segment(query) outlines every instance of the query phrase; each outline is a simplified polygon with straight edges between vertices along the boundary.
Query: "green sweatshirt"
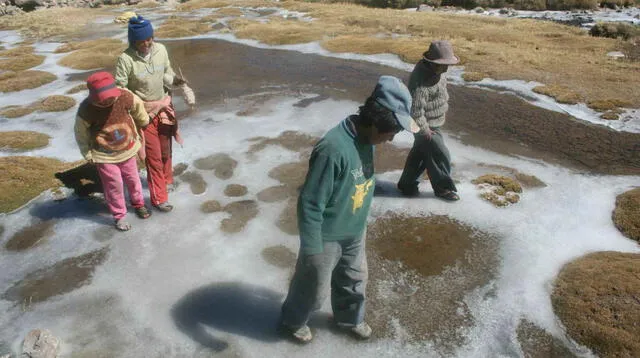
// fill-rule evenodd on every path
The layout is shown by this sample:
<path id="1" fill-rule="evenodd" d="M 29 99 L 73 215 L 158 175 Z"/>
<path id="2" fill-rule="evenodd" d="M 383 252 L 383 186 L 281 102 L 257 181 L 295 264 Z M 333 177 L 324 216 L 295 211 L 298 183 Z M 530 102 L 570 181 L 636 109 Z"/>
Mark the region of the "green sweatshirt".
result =
<path id="1" fill-rule="evenodd" d="M 359 141 L 351 125 L 353 117 L 349 117 L 332 129 L 315 145 L 310 159 L 308 172 L 298 200 L 297 212 L 302 252 L 306 255 L 323 253 L 323 241 L 337 241 L 361 235 L 366 227 L 366 222 L 374 190 L 373 146 Z"/>
<path id="2" fill-rule="evenodd" d="M 170 63 L 167 51 L 164 45 L 154 42 L 150 52 L 150 57 L 146 59 L 140 56 L 135 49 L 130 47 L 121 54 L 117 60 L 115 74 L 115 79 L 116 83 L 119 87 L 129 89 L 144 101 L 155 101 L 163 99 L 166 94 L 164 87 L 168 87 L 172 85 L 175 75 Z"/>

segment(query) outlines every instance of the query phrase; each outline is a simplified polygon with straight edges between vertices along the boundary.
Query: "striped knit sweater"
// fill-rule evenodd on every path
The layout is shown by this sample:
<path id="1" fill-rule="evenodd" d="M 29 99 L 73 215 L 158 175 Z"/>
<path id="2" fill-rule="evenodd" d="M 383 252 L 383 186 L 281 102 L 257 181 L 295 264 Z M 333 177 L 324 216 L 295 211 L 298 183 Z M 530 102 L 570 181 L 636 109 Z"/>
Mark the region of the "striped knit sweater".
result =
<path id="1" fill-rule="evenodd" d="M 446 76 L 436 75 L 423 61 L 419 61 L 415 66 L 410 78 L 408 87 L 412 95 L 413 101 L 411 114 L 423 133 L 429 127 L 439 127 L 443 125 L 445 121 L 445 116 L 448 109 L 448 102 L 449 96 L 447 90 L 447 83 Z"/>

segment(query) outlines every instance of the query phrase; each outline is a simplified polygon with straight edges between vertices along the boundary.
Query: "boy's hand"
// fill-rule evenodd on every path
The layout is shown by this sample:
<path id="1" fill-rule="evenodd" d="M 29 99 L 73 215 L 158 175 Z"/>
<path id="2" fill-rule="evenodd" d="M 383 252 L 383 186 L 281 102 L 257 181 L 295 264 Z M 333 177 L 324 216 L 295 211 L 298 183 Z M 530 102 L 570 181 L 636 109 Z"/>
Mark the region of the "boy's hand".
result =
<path id="1" fill-rule="evenodd" d="M 177 76 L 174 76 L 173 85 L 178 86 L 182 86 L 180 85 L 184 84 L 188 82 L 183 78 L 179 76 L 175 75 Z"/>

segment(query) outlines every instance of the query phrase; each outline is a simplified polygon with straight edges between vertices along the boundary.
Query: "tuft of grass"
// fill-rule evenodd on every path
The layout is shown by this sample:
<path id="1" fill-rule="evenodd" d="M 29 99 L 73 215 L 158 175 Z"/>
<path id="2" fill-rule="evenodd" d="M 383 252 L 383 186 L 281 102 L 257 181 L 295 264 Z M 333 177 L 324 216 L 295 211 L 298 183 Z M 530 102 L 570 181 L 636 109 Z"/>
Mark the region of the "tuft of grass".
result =
<path id="1" fill-rule="evenodd" d="M 66 111 L 76 105 L 76 101 L 71 97 L 60 95 L 53 95 L 25 106 L 11 106 L 0 112 L 4 116 L 8 118 L 14 118 L 23 116 L 31 113 L 35 111 L 54 112 Z"/>
<path id="2" fill-rule="evenodd" d="M 135 5 L 134 8 L 141 9 L 158 8 L 160 5 L 161 4 L 155 1 L 144 1 L 140 3 Z"/>
<path id="3" fill-rule="evenodd" d="M 640 324 L 640 301 L 638 297 L 640 290 L 640 254 L 605 251 L 588 254 L 569 263 L 562 268 L 554 284 L 551 300 L 554 311 L 564 325 L 569 336 L 579 343 L 591 349 L 598 357 L 640 357 Z"/>
<path id="4" fill-rule="evenodd" d="M 579 103 L 582 99 L 580 95 L 569 89 L 565 87 L 556 85 L 546 85 L 542 86 L 533 87 L 533 91 L 540 94 L 546 95 L 553 98 L 560 103 L 571 104 L 575 104 Z"/>
<path id="5" fill-rule="evenodd" d="M 522 186 L 515 180 L 505 176 L 493 174 L 486 174 L 471 181 L 483 189 L 480 195 L 482 198 L 490 202 L 497 207 L 502 207 L 519 202 L 520 197 L 517 193 L 522 193 Z"/>
<path id="6" fill-rule="evenodd" d="M 488 77 L 486 73 L 478 72 L 464 72 L 462 76 L 463 79 L 468 82 L 475 82 L 480 81 L 485 78 Z"/>
<path id="7" fill-rule="evenodd" d="M 7 118 L 16 118 L 24 116 L 29 114 L 35 111 L 34 107 L 28 106 L 9 106 L 4 109 L 0 112 L 0 116 L 1 115 Z"/>
<path id="8" fill-rule="evenodd" d="M 60 182 L 54 178 L 54 173 L 58 171 L 70 168 L 71 164 L 62 162 L 56 159 L 50 158 L 26 156 L 10 156 L 0 158 L 0 190 L 0 212 L 4 213 L 12 211 L 20 207 L 38 195 L 43 191 L 60 185 Z"/>
<path id="9" fill-rule="evenodd" d="M 66 94 L 73 94 L 84 91 L 88 90 L 86 83 L 83 83 L 76 86 L 75 86 L 67 91 Z"/>
<path id="10" fill-rule="evenodd" d="M 626 236 L 636 241 L 640 242 L 640 187 L 626 192 L 617 196 L 612 218 L 617 228 Z"/>
<path id="11" fill-rule="evenodd" d="M 113 51 L 121 48 L 124 44 L 121 40 L 109 38 L 101 38 L 99 39 L 91 40 L 79 42 L 70 42 L 59 46 L 54 52 L 57 53 L 65 53 L 74 51 L 78 50 L 82 50 L 107 51 Z"/>
<path id="12" fill-rule="evenodd" d="M 511 178 L 504 176 L 492 174 L 487 174 L 479 177 L 471 181 L 475 184 L 475 185 L 484 183 L 500 187 L 507 191 L 518 193 L 522 193 L 522 188 L 520 184 L 515 180 Z"/>
<path id="13" fill-rule="evenodd" d="M 66 8 L 53 8 L 41 9 L 17 15 L 0 17 L 0 30 L 17 30 L 24 37 L 28 39 L 46 39 L 54 37 L 59 38 L 69 37 L 80 33 L 98 17 L 108 14 L 104 10 L 96 9 L 89 9 L 65 7 Z"/>
<path id="14" fill-rule="evenodd" d="M 27 70 L 29 71 L 7 72 L 5 76 L 0 76 L 0 92 L 12 92 L 27 89 L 33 89 L 54 81 L 58 78 L 49 72 L 34 70 Z"/>
<path id="15" fill-rule="evenodd" d="M 45 56 L 37 55 L 33 54 L 34 47 L 30 46 L 22 46 L 11 49 L 0 51 L 0 70 L 11 71 L 22 71 L 39 65 L 44 62 Z"/>
<path id="16" fill-rule="evenodd" d="M 588 102 L 587 105 L 591 108 L 599 112 L 602 112 L 615 110 L 620 107 L 628 107 L 632 104 L 629 102 L 617 99 L 602 99 L 600 100 L 593 100 Z"/>
<path id="17" fill-rule="evenodd" d="M 77 50 L 62 58 L 58 62 L 59 65 L 75 69 L 83 70 L 87 70 L 103 68 L 113 68 L 119 55 L 127 48 L 123 43 L 120 47 L 112 49 L 111 51 L 100 52 L 90 49 Z"/>
<path id="18" fill-rule="evenodd" d="M 155 32 L 155 36 L 159 38 L 174 38 L 194 36 L 204 34 L 210 31 L 211 29 L 210 25 L 199 20 L 190 20 L 182 18 L 170 18 L 161 25 Z"/>
<path id="19" fill-rule="evenodd" d="M 21 151 L 26 151 L 47 146 L 49 142 L 50 136 L 42 133 L 31 131 L 2 131 L 0 134 L 0 150 Z"/>
<path id="20" fill-rule="evenodd" d="M 218 10 L 216 12 L 219 16 L 228 17 L 238 17 L 243 15 L 242 9 L 238 8 L 230 7 L 226 7 Z"/>
<path id="21" fill-rule="evenodd" d="M 589 34 L 596 37 L 619 38 L 626 40 L 628 40 L 635 37 L 640 36 L 640 26 L 635 25 L 622 22 L 598 22 L 589 30 Z"/>

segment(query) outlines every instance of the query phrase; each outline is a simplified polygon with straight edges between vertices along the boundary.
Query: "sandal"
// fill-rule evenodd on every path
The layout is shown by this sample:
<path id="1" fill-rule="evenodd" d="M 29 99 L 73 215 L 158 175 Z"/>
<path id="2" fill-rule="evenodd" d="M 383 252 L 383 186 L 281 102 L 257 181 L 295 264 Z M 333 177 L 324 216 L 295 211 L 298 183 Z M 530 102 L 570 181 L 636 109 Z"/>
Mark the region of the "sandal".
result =
<path id="1" fill-rule="evenodd" d="M 131 229 L 131 225 L 128 222 L 127 223 L 123 217 L 122 219 L 116 220 L 115 225 L 116 229 L 120 231 L 127 231 Z"/>
<path id="2" fill-rule="evenodd" d="M 164 202 L 155 206 L 159 211 L 164 212 L 169 212 L 173 210 L 173 206 L 167 202 Z"/>
<path id="3" fill-rule="evenodd" d="M 141 219 L 146 219 L 150 217 L 151 216 L 151 212 L 148 210 L 146 206 L 141 206 L 143 207 L 135 208 L 135 212 L 137 216 Z"/>
<path id="4" fill-rule="evenodd" d="M 460 198 L 456 192 L 449 190 L 445 190 L 440 192 L 435 192 L 435 196 L 443 199 L 449 201 L 456 201 L 460 200 Z"/>

